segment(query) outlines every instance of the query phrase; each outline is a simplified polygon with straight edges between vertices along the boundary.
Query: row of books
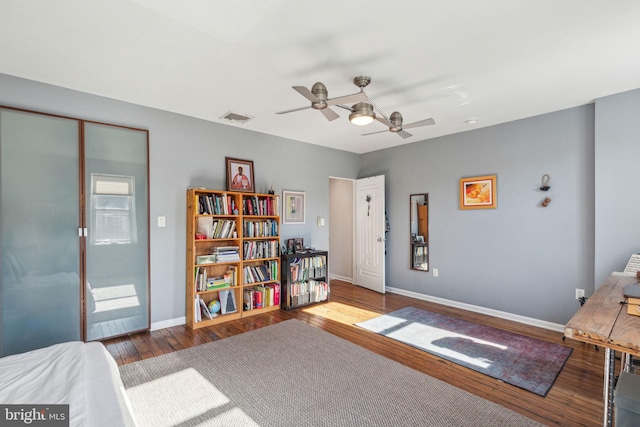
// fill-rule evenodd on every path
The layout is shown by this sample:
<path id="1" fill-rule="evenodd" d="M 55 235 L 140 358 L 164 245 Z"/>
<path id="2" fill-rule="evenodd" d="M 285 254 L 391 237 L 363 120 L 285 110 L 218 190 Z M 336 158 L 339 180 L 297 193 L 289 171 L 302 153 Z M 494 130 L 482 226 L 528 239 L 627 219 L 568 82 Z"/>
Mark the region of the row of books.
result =
<path id="1" fill-rule="evenodd" d="M 197 217 L 197 232 L 204 235 L 208 239 L 220 238 L 223 239 L 232 238 L 236 229 L 236 220 L 216 220 L 212 217 Z"/>
<path id="2" fill-rule="evenodd" d="M 278 221 L 274 220 L 265 220 L 261 221 L 245 221 L 243 227 L 243 237 L 265 237 L 278 236 Z"/>
<path id="3" fill-rule="evenodd" d="M 277 216 L 279 212 L 278 198 L 272 197 L 264 197 L 251 196 L 247 197 L 243 197 L 243 215 Z"/>
<path id="4" fill-rule="evenodd" d="M 319 278 L 323 278 L 327 277 L 327 264 L 325 255 L 319 255 L 319 256 L 299 258 L 294 259 L 290 264 L 290 277 L 293 282 L 300 281 L 305 281 L 309 279 Z"/>
<path id="5" fill-rule="evenodd" d="M 276 306 L 280 305 L 280 283 L 267 283 L 269 284 L 259 285 L 244 289 L 243 294 L 243 309 L 246 311 L 272 306 Z"/>
<path id="6" fill-rule="evenodd" d="M 274 258 L 279 257 L 279 242 L 276 240 L 270 240 L 266 241 L 252 241 L 244 242 L 243 250 L 243 254 L 244 260 L 258 259 L 265 258 Z"/>
<path id="7" fill-rule="evenodd" d="M 330 290 L 328 283 L 321 281 L 309 280 L 308 282 L 298 283 L 291 283 L 289 286 L 290 294 L 289 292 L 290 301 L 290 305 L 293 306 L 301 305 L 328 300 Z"/>
<path id="8" fill-rule="evenodd" d="M 273 260 L 268 261 L 261 265 L 253 265 L 244 267 L 244 283 L 248 284 L 249 283 L 264 282 L 272 280 L 278 280 L 278 262 Z"/>
<path id="9" fill-rule="evenodd" d="M 218 276 L 210 277 L 207 268 L 202 266 L 195 269 L 195 280 L 194 280 L 196 292 L 200 292 L 229 287 L 233 287 L 238 285 L 238 276 L 237 272 L 238 268 L 237 266 L 230 266 L 223 276 Z"/>
<path id="10" fill-rule="evenodd" d="M 238 210 L 235 204 L 235 199 L 227 194 L 213 195 L 198 195 L 198 214 L 225 215 L 238 215 Z"/>

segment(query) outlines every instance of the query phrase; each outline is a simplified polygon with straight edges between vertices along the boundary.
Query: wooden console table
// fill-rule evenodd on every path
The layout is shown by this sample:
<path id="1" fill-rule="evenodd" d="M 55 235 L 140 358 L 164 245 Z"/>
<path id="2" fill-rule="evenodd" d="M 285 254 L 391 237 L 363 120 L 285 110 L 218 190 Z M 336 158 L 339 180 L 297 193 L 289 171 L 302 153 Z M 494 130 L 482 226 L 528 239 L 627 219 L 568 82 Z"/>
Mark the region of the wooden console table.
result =
<path id="1" fill-rule="evenodd" d="M 604 409 L 603 426 L 608 427 L 612 426 L 613 404 L 613 390 L 615 378 L 615 351 L 634 356 L 640 356 L 640 316 L 627 315 L 627 306 L 624 302 L 623 290 L 626 285 L 637 283 L 635 276 L 628 276 L 617 274 L 613 274 L 603 283 L 570 320 L 565 327 L 564 332 L 566 337 L 606 348 L 605 349 L 604 386 L 603 392 L 604 400 Z"/>

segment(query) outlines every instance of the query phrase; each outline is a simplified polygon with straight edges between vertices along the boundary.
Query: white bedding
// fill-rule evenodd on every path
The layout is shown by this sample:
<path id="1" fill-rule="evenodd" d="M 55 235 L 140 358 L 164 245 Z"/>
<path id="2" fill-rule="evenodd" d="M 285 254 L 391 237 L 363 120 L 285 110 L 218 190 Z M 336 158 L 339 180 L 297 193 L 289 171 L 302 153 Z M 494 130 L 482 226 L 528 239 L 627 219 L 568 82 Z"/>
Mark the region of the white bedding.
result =
<path id="1" fill-rule="evenodd" d="M 85 427 L 96 426 L 114 427 L 119 426 L 135 426 L 135 424 L 115 360 L 101 343 L 68 342 L 20 354 L 0 358 L 0 404 L 69 404 L 71 426 Z"/>

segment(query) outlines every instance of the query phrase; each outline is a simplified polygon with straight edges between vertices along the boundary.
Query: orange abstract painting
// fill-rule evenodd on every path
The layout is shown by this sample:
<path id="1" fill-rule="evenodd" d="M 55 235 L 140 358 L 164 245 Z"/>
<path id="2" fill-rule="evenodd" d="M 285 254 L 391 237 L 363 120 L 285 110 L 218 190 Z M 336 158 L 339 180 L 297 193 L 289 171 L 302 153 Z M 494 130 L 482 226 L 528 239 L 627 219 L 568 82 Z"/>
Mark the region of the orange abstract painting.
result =
<path id="1" fill-rule="evenodd" d="M 460 209 L 494 209 L 497 207 L 496 192 L 496 175 L 483 176 L 464 178 L 460 179 Z"/>

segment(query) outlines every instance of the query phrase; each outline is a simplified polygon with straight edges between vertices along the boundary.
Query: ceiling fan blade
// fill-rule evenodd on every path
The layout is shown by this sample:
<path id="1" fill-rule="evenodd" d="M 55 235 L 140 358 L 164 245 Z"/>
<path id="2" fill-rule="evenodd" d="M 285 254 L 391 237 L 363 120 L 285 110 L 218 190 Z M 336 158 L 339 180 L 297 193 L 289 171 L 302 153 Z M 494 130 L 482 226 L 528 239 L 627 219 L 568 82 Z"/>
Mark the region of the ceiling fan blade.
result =
<path id="1" fill-rule="evenodd" d="M 413 135 L 403 130 L 399 131 L 396 133 L 404 139 L 408 138 L 413 136 Z"/>
<path id="2" fill-rule="evenodd" d="M 364 136 L 376 134 L 387 132 L 389 131 L 387 130 L 382 130 L 384 131 L 379 131 L 368 133 L 363 134 L 360 136 Z"/>
<path id="3" fill-rule="evenodd" d="M 434 119 L 430 118 L 428 119 L 427 119 L 412 123 L 405 125 L 403 125 L 403 128 L 407 129 L 408 128 L 412 128 L 430 125 L 434 125 L 435 123 Z"/>
<path id="4" fill-rule="evenodd" d="M 312 102 L 319 102 L 318 98 L 307 88 L 303 86 L 293 86 L 292 88 L 298 92 L 307 99 Z"/>
<path id="5" fill-rule="evenodd" d="M 388 127 L 390 128 L 394 126 L 394 125 L 383 117 L 379 115 L 376 115 L 375 119 L 384 124 Z"/>
<path id="6" fill-rule="evenodd" d="M 330 121 L 334 120 L 340 117 L 339 115 L 332 110 L 328 108 L 325 108 L 320 110 L 325 117 Z"/>
<path id="7" fill-rule="evenodd" d="M 358 93 L 329 99 L 328 98 L 326 102 L 329 106 L 333 105 L 342 104 L 354 104 L 365 101 L 368 99 L 364 92 L 360 92 Z"/>
<path id="8" fill-rule="evenodd" d="M 311 108 L 311 106 L 304 106 L 306 107 L 302 107 L 288 110 L 284 111 L 276 112 L 276 114 L 284 114 L 288 113 L 302 110 Z"/>

